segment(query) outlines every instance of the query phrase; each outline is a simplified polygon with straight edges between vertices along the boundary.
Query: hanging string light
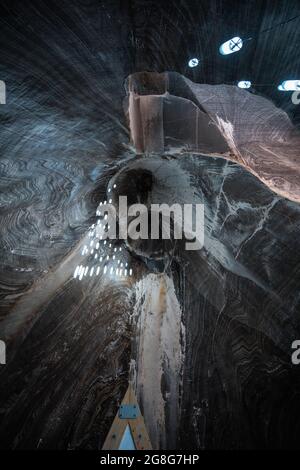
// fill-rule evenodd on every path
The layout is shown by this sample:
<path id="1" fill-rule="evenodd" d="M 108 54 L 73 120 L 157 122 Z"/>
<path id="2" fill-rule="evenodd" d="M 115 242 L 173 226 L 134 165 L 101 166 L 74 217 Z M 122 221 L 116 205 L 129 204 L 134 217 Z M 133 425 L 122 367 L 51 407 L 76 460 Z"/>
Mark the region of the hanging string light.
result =
<path id="1" fill-rule="evenodd" d="M 128 271 L 128 269 L 124 270 L 116 267 L 120 265 L 123 269 L 124 264 L 120 259 L 116 259 L 116 253 L 122 251 L 122 247 L 113 246 L 112 242 L 108 243 L 107 239 L 103 239 L 103 233 L 110 227 L 106 224 L 102 224 L 101 221 L 107 219 L 107 214 L 103 215 L 101 210 L 97 209 L 96 214 L 99 218 L 96 223 L 91 225 L 89 229 L 88 236 L 90 238 L 89 247 L 84 244 L 81 254 L 82 256 L 93 255 L 91 266 L 77 265 L 74 271 L 74 278 L 81 280 L 89 274 L 89 277 L 98 276 L 100 273 L 113 275 L 115 271 L 116 276 L 125 277 L 132 275 L 132 269 Z M 100 202 L 99 207 L 107 205 L 107 201 Z M 96 251 L 95 255 L 93 250 L 100 251 L 99 256 Z M 128 264 L 126 261 L 125 265 L 127 268 Z M 112 201 L 110 198 L 109 205 Z M 112 186 L 115 188 L 116 184 Z"/>

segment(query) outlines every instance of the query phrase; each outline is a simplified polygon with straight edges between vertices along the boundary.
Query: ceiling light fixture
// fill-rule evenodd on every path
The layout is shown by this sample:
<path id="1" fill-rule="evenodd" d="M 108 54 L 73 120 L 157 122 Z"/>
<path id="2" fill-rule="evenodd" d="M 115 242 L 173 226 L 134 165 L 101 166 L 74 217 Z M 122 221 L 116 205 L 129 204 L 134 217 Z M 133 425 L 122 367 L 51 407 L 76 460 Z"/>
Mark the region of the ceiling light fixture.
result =
<path id="1" fill-rule="evenodd" d="M 220 54 L 225 55 L 227 55 L 240 51 L 240 50 L 243 46 L 243 40 L 239 37 L 233 37 L 233 38 L 227 41 L 220 46 L 219 50 Z"/>
<path id="2" fill-rule="evenodd" d="M 239 88 L 244 89 L 248 89 L 250 88 L 252 84 L 251 81 L 239 81 L 237 85 Z"/>
<path id="3" fill-rule="evenodd" d="M 200 61 L 196 58 L 193 58 L 189 60 L 188 65 L 190 68 L 194 68 L 194 67 L 198 66 L 199 62 Z"/>
<path id="4" fill-rule="evenodd" d="M 300 80 L 285 80 L 278 86 L 278 90 L 283 91 L 296 91 L 300 90 Z"/>

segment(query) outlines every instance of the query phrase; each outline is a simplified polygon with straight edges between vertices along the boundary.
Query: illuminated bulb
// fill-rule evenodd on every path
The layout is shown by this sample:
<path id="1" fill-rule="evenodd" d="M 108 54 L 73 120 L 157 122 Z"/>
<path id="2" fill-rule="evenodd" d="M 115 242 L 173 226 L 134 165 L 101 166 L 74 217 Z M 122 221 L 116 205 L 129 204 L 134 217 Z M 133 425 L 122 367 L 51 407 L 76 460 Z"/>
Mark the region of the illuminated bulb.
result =
<path id="1" fill-rule="evenodd" d="M 125 276 L 127 276 L 127 269 L 125 269 L 124 274 L 125 272 Z"/>
<path id="2" fill-rule="evenodd" d="M 107 255 L 106 259 L 109 260 L 109 255 Z"/>
<path id="3" fill-rule="evenodd" d="M 108 193 L 112 192 L 111 191 L 111 189 L 108 189 Z"/>
<path id="4" fill-rule="evenodd" d="M 84 270 L 82 269 L 79 276 L 79 280 L 82 280 L 84 274 Z"/>
<path id="5" fill-rule="evenodd" d="M 102 255 L 99 260 L 101 263 L 103 259 Z"/>
<path id="6" fill-rule="evenodd" d="M 278 90 L 283 91 L 295 91 L 300 90 L 300 80 L 285 80 L 278 86 Z"/>
<path id="7" fill-rule="evenodd" d="M 92 267 L 90 271 L 90 277 L 92 277 L 94 271 L 94 267 Z"/>
<path id="8" fill-rule="evenodd" d="M 95 241 L 91 240 L 90 245 L 90 247 L 92 247 L 94 242 Z"/>
<path id="9" fill-rule="evenodd" d="M 103 204 L 106 205 L 107 203 L 106 199 Z"/>
<path id="10" fill-rule="evenodd" d="M 96 253 L 94 258 L 97 259 L 98 256 L 97 253 Z"/>
<path id="11" fill-rule="evenodd" d="M 132 269 L 129 270 L 129 274 L 131 277 L 132 273 Z"/>
<path id="12" fill-rule="evenodd" d="M 115 255 L 113 255 L 112 259 L 115 260 Z"/>
<path id="13" fill-rule="evenodd" d="M 102 202 L 100 202 L 100 206 L 102 206 Z"/>
<path id="14" fill-rule="evenodd" d="M 109 247 L 110 249 L 112 245 L 112 244 L 110 242 Z"/>
<path id="15" fill-rule="evenodd" d="M 76 278 L 79 272 L 80 266 L 77 266 L 74 272 L 74 278 Z"/>
<path id="16" fill-rule="evenodd" d="M 120 260 L 118 260 L 118 266 L 120 264 Z"/>
<path id="17" fill-rule="evenodd" d="M 239 81 L 237 85 L 239 88 L 244 89 L 248 89 L 250 88 L 252 84 L 251 85 L 251 81 Z"/>
<path id="18" fill-rule="evenodd" d="M 116 184 L 115 185 L 114 183 L 113 188 L 116 188 Z"/>
<path id="19" fill-rule="evenodd" d="M 108 216 L 109 215 L 105 214 L 104 219 L 105 220 L 107 220 Z"/>
<path id="20" fill-rule="evenodd" d="M 109 203 L 111 204 L 112 203 L 112 199 L 109 199 Z"/>
<path id="21" fill-rule="evenodd" d="M 231 39 L 222 44 L 219 49 L 220 54 L 225 55 L 231 54 L 239 51 L 243 46 L 243 40 L 239 37 L 235 37 Z"/>
<path id="22" fill-rule="evenodd" d="M 100 266 L 98 266 L 96 271 L 96 275 L 99 275 L 100 270 Z"/>
<path id="23" fill-rule="evenodd" d="M 117 267 L 116 269 L 116 275 L 120 274 L 119 273 L 119 269 Z"/>
<path id="24" fill-rule="evenodd" d="M 121 246 L 119 249 L 120 253 L 122 250 Z"/>
<path id="25" fill-rule="evenodd" d="M 120 266 L 123 267 L 123 263 L 122 262 Z"/>
<path id="26" fill-rule="evenodd" d="M 123 270 L 121 268 L 119 272 L 120 274 L 121 277 L 122 275 Z"/>
<path id="27" fill-rule="evenodd" d="M 117 252 L 117 248 L 114 248 L 114 252 Z"/>
<path id="28" fill-rule="evenodd" d="M 198 66 L 199 62 L 200 61 L 196 58 L 191 58 L 193 59 L 190 59 L 188 63 L 189 67 L 193 68 L 197 66 Z"/>
<path id="29" fill-rule="evenodd" d="M 90 268 L 86 267 L 84 271 L 84 276 L 86 276 L 88 272 L 88 269 Z"/>
<path id="30" fill-rule="evenodd" d="M 96 245 L 95 249 L 96 248 L 98 251 L 100 244 L 99 246 L 99 242 L 97 242 Z"/>
<path id="31" fill-rule="evenodd" d="M 106 239 L 104 242 L 104 245 L 106 245 Z"/>

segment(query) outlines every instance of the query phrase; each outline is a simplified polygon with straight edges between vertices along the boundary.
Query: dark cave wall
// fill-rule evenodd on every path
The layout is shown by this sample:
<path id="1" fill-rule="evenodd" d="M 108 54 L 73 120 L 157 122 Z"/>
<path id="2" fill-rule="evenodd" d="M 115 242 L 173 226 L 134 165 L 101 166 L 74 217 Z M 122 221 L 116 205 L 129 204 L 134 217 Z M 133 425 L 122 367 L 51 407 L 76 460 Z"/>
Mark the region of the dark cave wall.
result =
<path id="1" fill-rule="evenodd" d="M 211 257 L 209 262 L 205 256 L 205 247 L 199 259 L 189 260 L 186 273 L 186 283 L 183 307 L 186 332 L 186 355 L 184 371 L 180 440 L 180 447 L 186 449 L 212 449 L 297 448 L 299 427 L 299 371 L 291 362 L 291 343 L 299 334 L 299 297 L 296 292 L 299 281 L 298 239 L 294 236 L 299 226 L 299 206 L 278 197 L 276 203 L 264 219 L 267 208 L 275 196 L 253 177 L 234 164 L 232 174 L 227 177 L 223 186 L 214 235 L 228 247 L 240 265 L 248 269 L 247 278 L 227 270 Z M 224 163 L 220 160 L 215 160 L 208 170 L 214 171 L 214 177 L 206 191 L 206 197 L 216 204 L 214 197 L 220 186 L 216 185 L 216 167 L 221 178 Z M 251 202 L 251 208 L 243 209 L 245 194 L 239 198 L 241 206 L 232 211 L 230 204 L 235 202 L 236 191 L 242 191 L 235 183 L 242 178 Z M 207 182 L 205 163 L 201 162 L 201 179 Z M 239 227 L 243 227 L 243 239 L 238 239 L 241 234 Z"/>

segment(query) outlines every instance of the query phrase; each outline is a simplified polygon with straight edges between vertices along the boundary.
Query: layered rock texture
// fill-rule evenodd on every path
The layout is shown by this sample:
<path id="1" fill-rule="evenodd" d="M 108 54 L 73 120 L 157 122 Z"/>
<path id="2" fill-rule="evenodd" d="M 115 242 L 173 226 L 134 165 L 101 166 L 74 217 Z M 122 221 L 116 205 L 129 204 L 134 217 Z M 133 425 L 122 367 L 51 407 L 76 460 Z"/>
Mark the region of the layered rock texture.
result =
<path id="1" fill-rule="evenodd" d="M 266 97 L 226 84 L 204 84 L 214 80 L 192 80 L 181 74 L 162 70 L 178 69 L 175 51 L 167 47 L 164 29 L 176 40 L 179 30 L 183 34 L 187 23 L 195 26 L 193 2 L 184 1 L 173 19 L 161 6 L 161 31 L 158 26 L 153 2 L 110 2 L 110 6 L 91 1 L 79 5 L 33 2 L 31 7 L 6 5 L 1 21 L 4 44 L 0 71 L 8 86 L 7 105 L 0 106 L 0 163 L 1 257 L 0 339 L 7 343 L 7 364 L 0 367 L 0 444 L 2 448 L 100 449 L 130 380 L 134 385 L 154 449 L 284 448 L 298 446 L 300 428 L 300 368 L 291 364 L 291 343 L 300 337 L 300 237 L 299 133 L 289 116 Z M 121 261 L 130 263 L 134 275 L 123 279 L 102 274 L 80 280 L 72 278 L 91 224 L 95 222 L 98 203 L 108 198 L 107 187 L 116 183 L 112 196 L 115 205 L 119 195 L 127 195 L 130 203 L 205 204 L 204 245 L 200 251 L 187 251 L 181 243 L 122 241 Z M 207 2 L 202 22 L 208 29 L 218 3 Z M 264 24 L 287 15 L 287 8 L 273 17 L 266 9 Z M 219 37 L 216 25 L 211 36 L 201 38 L 215 42 Z M 251 15 L 255 1 L 243 20 L 244 28 Z M 267 40 L 260 39 L 257 45 L 266 52 Z M 144 39 L 148 16 L 150 44 Z M 284 58 L 284 51 L 277 47 L 276 56 Z M 183 48 L 178 56 L 188 56 L 188 48 Z M 224 11 L 232 2 L 221 2 Z M 164 38 L 164 47 L 158 48 L 158 41 Z M 289 26 L 287 40 L 294 30 Z"/>

